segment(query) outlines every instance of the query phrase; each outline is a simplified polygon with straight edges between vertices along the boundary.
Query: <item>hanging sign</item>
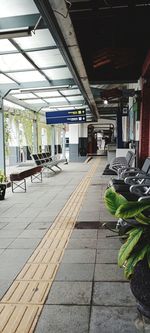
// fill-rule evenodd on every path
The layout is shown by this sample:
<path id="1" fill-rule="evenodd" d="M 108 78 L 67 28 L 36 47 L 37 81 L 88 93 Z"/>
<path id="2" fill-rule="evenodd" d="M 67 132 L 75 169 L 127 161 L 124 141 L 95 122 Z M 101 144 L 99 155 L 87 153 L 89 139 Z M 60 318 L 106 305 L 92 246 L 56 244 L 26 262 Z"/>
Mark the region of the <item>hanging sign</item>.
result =
<path id="1" fill-rule="evenodd" d="M 76 110 L 66 110 L 60 111 L 46 112 L 46 123 L 49 124 L 53 124 L 66 123 L 70 124 L 68 123 L 81 123 L 86 122 L 86 110 L 84 109 L 80 109 Z"/>

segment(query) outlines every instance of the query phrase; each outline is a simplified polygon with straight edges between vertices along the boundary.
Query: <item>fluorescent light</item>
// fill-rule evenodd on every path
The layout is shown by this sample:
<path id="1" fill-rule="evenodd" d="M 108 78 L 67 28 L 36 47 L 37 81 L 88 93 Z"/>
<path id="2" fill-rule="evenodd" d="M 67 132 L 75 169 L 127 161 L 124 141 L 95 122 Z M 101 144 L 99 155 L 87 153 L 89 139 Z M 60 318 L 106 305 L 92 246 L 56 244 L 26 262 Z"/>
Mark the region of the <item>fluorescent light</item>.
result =
<path id="1" fill-rule="evenodd" d="M 21 27 L 23 28 L 7 29 L 0 29 L 0 39 L 5 39 L 21 37 L 30 36 L 31 34 L 31 28 L 29 27 Z"/>
<path id="2" fill-rule="evenodd" d="M 62 86 L 52 86 L 48 87 L 36 88 L 29 88 L 19 89 L 19 92 L 23 93 L 27 93 L 34 92 L 32 93 L 41 92 L 46 92 L 51 91 L 62 90 L 71 89 L 69 85 L 64 85 Z"/>

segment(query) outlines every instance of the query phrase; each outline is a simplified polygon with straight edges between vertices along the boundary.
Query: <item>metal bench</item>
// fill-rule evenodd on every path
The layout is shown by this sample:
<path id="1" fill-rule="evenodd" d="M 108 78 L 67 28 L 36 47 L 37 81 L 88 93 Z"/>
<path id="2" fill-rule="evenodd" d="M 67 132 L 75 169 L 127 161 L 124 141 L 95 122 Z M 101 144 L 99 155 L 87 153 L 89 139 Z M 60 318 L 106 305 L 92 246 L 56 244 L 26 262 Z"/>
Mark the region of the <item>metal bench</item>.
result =
<path id="1" fill-rule="evenodd" d="M 54 167 L 55 167 L 61 171 L 62 170 L 60 166 L 58 166 L 58 164 L 63 163 L 67 163 L 67 159 L 66 158 L 58 159 L 54 157 L 48 156 L 46 156 L 46 153 L 39 153 L 37 154 L 33 154 L 31 155 L 35 162 L 37 166 L 43 166 L 41 167 L 46 168 L 50 170 L 54 173 L 56 173 L 55 169 L 54 171 Z"/>

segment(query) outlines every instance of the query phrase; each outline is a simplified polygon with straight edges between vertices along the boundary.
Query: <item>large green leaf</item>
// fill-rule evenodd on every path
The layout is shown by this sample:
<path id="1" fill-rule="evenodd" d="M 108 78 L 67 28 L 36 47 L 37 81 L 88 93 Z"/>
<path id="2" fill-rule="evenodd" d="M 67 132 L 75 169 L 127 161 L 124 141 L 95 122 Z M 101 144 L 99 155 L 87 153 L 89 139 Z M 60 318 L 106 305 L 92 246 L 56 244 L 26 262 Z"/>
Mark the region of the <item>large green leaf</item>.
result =
<path id="1" fill-rule="evenodd" d="M 137 202 L 129 202 L 131 201 L 121 204 L 121 205 L 117 210 L 115 216 L 119 218 L 130 218 L 136 216 L 142 212 L 144 210 L 148 208 L 150 208 L 150 203 L 135 201 Z"/>
<path id="2" fill-rule="evenodd" d="M 129 256 L 130 254 L 133 250 L 135 246 L 139 240 L 142 234 L 144 229 L 141 227 L 136 227 L 134 228 L 133 228 L 129 235 L 126 242 L 121 246 L 118 256 L 118 264 L 121 268 Z"/>
<path id="3" fill-rule="evenodd" d="M 139 213 L 136 217 L 135 215 L 135 218 L 138 222 L 142 224 L 149 225 L 150 223 L 150 217 L 145 216 L 143 213 Z"/>
<path id="4" fill-rule="evenodd" d="M 149 267 L 150 269 L 150 243 L 149 245 L 149 249 L 147 251 L 147 259 Z"/>
<path id="5" fill-rule="evenodd" d="M 115 215 L 116 211 L 120 205 L 121 205 L 127 202 L 127 200 L 120 194 L 114 191 L 112 187 L 108 188 L 105 192 L 104 197 L 104 201 L 107 208 L 112 215 Z"/>
<path id="6" fill-rule="evenodd" d="M 126 260 L 125 265 L 124 273 L 127 278 L 129 279 L 133 273 L 134 271 L 134 269 L 137 263 L 144 258 L 149 248 L 149 246 L 147 243 L 145 246 L 138 251 L 136 251 Z"/>

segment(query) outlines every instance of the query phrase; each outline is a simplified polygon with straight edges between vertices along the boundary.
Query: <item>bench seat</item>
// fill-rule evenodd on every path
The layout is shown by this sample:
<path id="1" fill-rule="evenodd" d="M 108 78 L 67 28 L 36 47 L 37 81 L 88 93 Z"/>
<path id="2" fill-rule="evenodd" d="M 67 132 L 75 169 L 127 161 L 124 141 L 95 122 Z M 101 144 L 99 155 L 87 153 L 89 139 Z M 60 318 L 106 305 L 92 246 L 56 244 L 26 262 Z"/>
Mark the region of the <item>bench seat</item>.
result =
<path id="1" fill-rule="evenodd" d="M 34 179 L 38 179 L 38 181 L 42 182 L 42 166 L 35 166 L 35 167 L 19 172 L 10 174 L 10 179 L 12 183 L 12 192 L 15 192 L 15 189 L 19 187 L 20 188 L 25 192 L 26 192 L 26 178 L 31 177 L 31 181 L 32 183 Z"/>

